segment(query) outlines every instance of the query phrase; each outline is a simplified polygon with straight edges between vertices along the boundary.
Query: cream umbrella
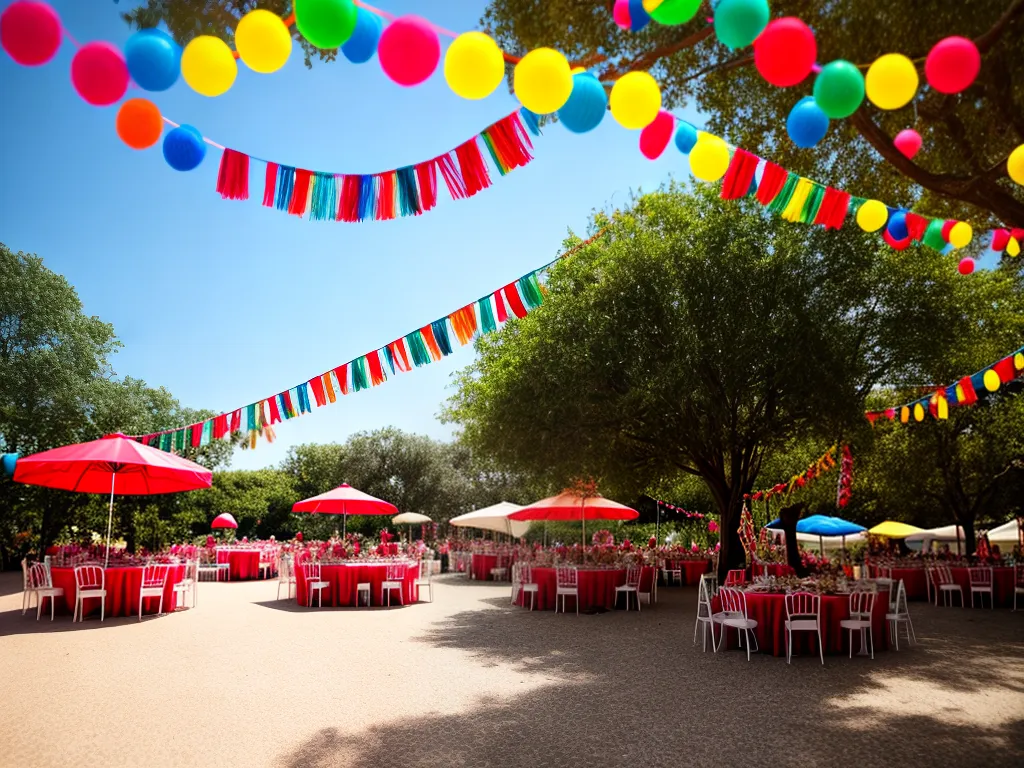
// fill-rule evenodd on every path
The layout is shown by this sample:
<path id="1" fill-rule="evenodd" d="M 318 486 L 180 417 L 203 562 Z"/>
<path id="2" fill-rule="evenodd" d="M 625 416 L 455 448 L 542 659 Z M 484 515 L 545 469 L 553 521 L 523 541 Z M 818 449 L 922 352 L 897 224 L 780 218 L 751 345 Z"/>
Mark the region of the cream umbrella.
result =
<path id="1" fill-rule="evenodd" d="M 412 541 L 411 534 L 411 526 L 418 524 L 422 524 L 432 522 L 431 518 L 423 514 L 411 512 L 405 512 L 397 515 L 392 518 L 392 523 L 396 525 L 405 524 L 409 525 L 409 540 Z"/>
<path id="2" fill-rule="evenodd" d="M 528 521 L 511 521 L 508 516 L 512 513 L 523 508 L 519 505 L 503 501 L 494 505 L 467 513 L 451 519 L 448 523 L 457 527 L 467 527 L 504 533 L 514 538 L 519 538 L 525 535 L 532 524 Z"/>

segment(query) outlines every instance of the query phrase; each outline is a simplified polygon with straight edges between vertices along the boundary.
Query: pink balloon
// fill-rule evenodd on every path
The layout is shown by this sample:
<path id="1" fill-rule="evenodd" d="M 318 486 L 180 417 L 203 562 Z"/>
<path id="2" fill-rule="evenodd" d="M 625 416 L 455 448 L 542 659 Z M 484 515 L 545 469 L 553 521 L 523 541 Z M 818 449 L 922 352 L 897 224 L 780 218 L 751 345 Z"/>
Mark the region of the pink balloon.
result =
<path id="1" fill-rule="evenodd" d="M 759 73 L 770 83 L 779 87 L 788 87 L 798 84 L 810 74 L 817 56 L 816 40 L 812 31 L 803 21 L 795 17 L 783 17 L 770 22 L 754 42 L 754 62 Z"/>
<path id="2" fill-rule="evenodd" d="M 919 133 L 912 129 L 905 129 L 897 134 L 893 142 L 896 148 L 905 156 L 909 159 L 914 157 L 920 149 L 922 144 L 922 139 Z"/>
<path id="3" fill-rule="evenodd" d="M 414 15 L 408 15 L 395 20 L 382 32 L 378 45 L 378 57 L 383 71 L 390 79 L 402 86 L 411 86 L 420 84 L 430 77 L 436 69 L 440 58 L 440 43 L 436 32 L 426 20 Z"/>
<path id="4" fill-rule="evenodd" d="M 16 63 L 27 66 L 36 66 L 46 63 L 54 56 L 60 45 L 62 33 L 60 20 L 56 11 L 46 3 L 32 0 L 18 0 L 6 8 L 0 15 L 0 44 Z"/>
<path id="5" fill-rule="evenodd" d="M 115 103 L 123 97 L 128 87 L 129 75 L 124 57 L 119 49 L 107 42 L 90 42 L 79 49 L 72 60 L 71 71 L 72 82 L 79 95 L 88 103 L 98 106 L 105 106 Z"/>
<path id="6" fill-rule="evenodd" d="M 613 19 L 619 28 L 626 30 L 630 29 L 631 23 L 629 12 L 629 0 L 616 0 L 613 9 Z"/>
<path id="7" fill-rule="evenodd" d="M 975 260 L 969 257 L 965 257 L 958 263 L 958 270 L 961 275 L 970 275 L 975 269 Z"/>
<path id="8" fill-rule="evenodd" d="M 654 121 L 644 128 L 641 132 L 639 142 L 640 150 L 645 157 L 652 160 L 657 159 L 664 151 L 673 137 L 675 126 L 675 120 L 671 114 L 663 110 L 659 112 Z"/>
<path id="9" fill-rule="evenodd" d="M 971 85 L 978 75 L 981 65 L 981 56 L 974 42 L 966 38 L 953 36 L 939 41 L 930 51 L 925 62 L 925 73 L 928 83 L 937 91 L 948 94 L 959 93 Z"/>

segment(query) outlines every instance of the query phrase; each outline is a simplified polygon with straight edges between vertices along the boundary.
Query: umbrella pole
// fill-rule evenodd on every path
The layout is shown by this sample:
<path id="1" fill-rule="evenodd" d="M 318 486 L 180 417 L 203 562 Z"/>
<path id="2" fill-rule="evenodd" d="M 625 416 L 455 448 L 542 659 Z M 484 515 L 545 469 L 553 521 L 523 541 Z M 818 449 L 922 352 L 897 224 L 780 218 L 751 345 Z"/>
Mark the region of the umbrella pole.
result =
<path id="1" fill-rule="evenodd" d="M 585 539 L 586 539 L 585 532 L 585 497 L 581 501 L 581 546 L 584 551 L 586 546 Z"/>
<path id="2" fill-rule="evenodd" d="M 824 557 L 823 538 L 821 534 L 819 534 L 819 542 L 820 554 L 823 559 Z"/>
<path id="3" fill-rule="evenodd" d="M 656 508 L 657 512 L 656 517 L 656 542 L 660 542 L 660 502 L 656 500 Z"/>
<path id="4" fill-rule="evenodd" d="M 111 491 L 108 514 L 108 524 L 106 541 L 105 568 L 109 566 L 109 554 L 111 534 L 112 524 L 112 513 L 115 487 L 116 473 L 112 472 L 111 487 Z"/>

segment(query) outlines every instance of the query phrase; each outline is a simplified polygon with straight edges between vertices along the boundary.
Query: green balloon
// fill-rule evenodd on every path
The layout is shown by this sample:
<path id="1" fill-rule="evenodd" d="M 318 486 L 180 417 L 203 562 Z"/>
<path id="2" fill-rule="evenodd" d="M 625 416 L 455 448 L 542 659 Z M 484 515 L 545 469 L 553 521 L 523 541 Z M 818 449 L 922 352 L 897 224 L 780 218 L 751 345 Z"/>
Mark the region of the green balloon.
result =
<path id="1" fill-rule="evenodd" d="M 824 66 L 815 81 L 813 91 L 815 102 L 829 118 L 838 119 L 845 118 L 853 114 L 864 100 L 865 94 L 865 84 L 864 77 L 855 65 L 845 60 L 836 60 Z"/>
<path id="2" fill-rule="evenodd" d="M 720 0 L 714 11 L 714 30 L 720 42 L 732 49 L 744 48 L 752 44 L 769 22 L 770 14 L 767 0 Z"/>
<path id="3" fill-rule="evenodd" d="M 947 244 L 945 240 L 942 236 L 942 232 L 944 221 L 939 219 L 933 219 L 929 224 L 925 232 L 923 239 L 923 243 L 934 250 L 942 252 Z"/>
<path id="4" fill-rule="evenodd" d="M 658 23 L 664 25 L 679 25 L 690 21 L 696 14 L 703 0 L 665 0 L 648 14 Z"/>
<path id="5" fill-rule="evenodd" d="M 353 0 L 295 0 L 294 9 L 298 30 L 306 40 L 318 49 L 328 50 L 338 48 L 350 39 L 356 24 L 357 10 Z"/>

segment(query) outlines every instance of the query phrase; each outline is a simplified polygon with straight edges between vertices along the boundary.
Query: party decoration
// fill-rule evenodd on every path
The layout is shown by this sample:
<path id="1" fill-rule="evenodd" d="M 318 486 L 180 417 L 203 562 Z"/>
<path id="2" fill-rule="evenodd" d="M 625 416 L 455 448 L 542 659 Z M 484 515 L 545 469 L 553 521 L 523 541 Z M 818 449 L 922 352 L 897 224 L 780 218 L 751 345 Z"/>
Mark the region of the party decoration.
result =
<path id="1" fill-rule="evenodd" d="M 0 44 L 8 55 L 16 62 L 24 66 L 36 66 L 44 64 L 51 60 L 59 48 L 61 42 L 62 32 L 59 16 L 53 8 L 46 3 L 33 0 L 18 0 L 0 12 Z"/>
<path id="2" fill-rule="evenodd" d="M 200 132 L 190 125 L 182 125 L 170 131 L 163 140 L 163 154 L 166 161 L 173 169 L 180 171 L 189 171 L 199 166 L 206 155 L 206 145 Z"/>
<path id="3" fill-rule="evenodd" d="M 891 237 L 898 242 L 907 239 L 909 235 L 906 219 L 906 212 L 901 210 L 893 213 L 888 222 L 887 226 L 887 230 Z"/>
<path id="4" fill-rule="evenodd" d="M 913 99 L 919 84 L 918 74 L 911 60 L 902 54 L 886 54 L 877 59 L 869 68 L 865 80 L 867 98 L 880 109 L 891 110 L 901 108 Z"/>
<path id="5" fill-rule="evenodd" d="M 116 120 L 116 126 L 117 134 L 125 144 L 134 149 L 144 149 L 152 146 L 158 142 L 162 134 L 163 128 L 163 121 L 159 109 L 150 100 L 139 98 L 133 98 L 124 102 L 119 109 Z"/>
<path id="6" fill-rule="evenodd" d="M 1009 237 L 1005 251 L 1009 256 L 1014 257 L 1018 256 L 1021 251 L 1020 241 L 1014 237 Z"/>
<path id="7" fill-rule="evenodd" d="M 1015 148 L 1008 157 L 1007 162 L 1007 174 L 1016 184 L 1024 186 L 1024 143 Z"/>
<path id="8" fill-rule="evenodd" d="M 865 96 L 865 88 L 864 77 L 856 66 L 846 60 L 835 60 L 823 67 L 815 80 L 813 92 L 815 102 L 828 118 L 841 119 L 850 116 L 858 109 Z"/>
<path id="9" fill-rule="evenodd" d="M 71 69 L 72 84 L 83 100 L 95 106 L 107 106 L 120 100 L 127 90 L 129 79 L 128 69 L 123 55 L 115 46 L 106 42 L 90 42 L 80 48 L 72 60 Z"/>
<path id="10" fill-rule="evenodd" d="M 983 383 L 987 391 L 994 392 L 998 390 L 1001 383 L 999 375 L 997 374 L 995 370 L 989 369 L 984 372 L 983 377 Z"/>
<path id="11" fill-rule="evenodd" d="M 639 143 L 641 152 L 646 158 L 653 160 L 658 158 L 664 151 L 672 139 L 675 126 L 675 120 L 671 113 L 662 110 L 653 121 L 641 131 Z"/>
<path id="12" fill-rule="evenodd" d="M 234 37 L 236 49 L 242 61 L 254 71 L 266 74 L 274 72 L 284 66 L 290 56 L 292 45 L 291 34 L 279 16 L 269 10 L 258 9 L 249 12 L 241 18 L 236 27 Z"/>
<path id="13" fill-rule="evenodd" d="M 804 97 L 792 109 L 787 119 L 786 128 L 791 139 L 799 148 L 809 148 L 814 146 L 823 139 L 829 129 L 829 119 L 822 109 L 818 106 L 813 97 Z"/>
<path id="14" fill-rule="evenodd" d="M 148 91 L 163 91 L 168 89 L 179 79 L 182 50 L 168 34 L 158 29 L 151 28 L 140 30 L 129 37 L 125 45 L 125 59 L 132 79 L 141 88 Z"/>
<path id="15" fill-rule="evenodd" d="M 788 482 L 781 482 L 771 487 L 744 494 L 744 500 L 765 501 L 784 494 L 788 496 L 797 488 L 803 488 L 810 482 L 823 476 L 836 467 L 836 458 L 837 446 L 833 445 L 828 450 L 801 472 L 792 476 Z"/>
<path id="16" fill-rule="evenodd" d="M 183 78 L 190 87 L 199 94 L 210 97 L 216 97 L 228 91 L 233 84 L 237 75 L 237 64 L 228 45 L 219 38 L 208 35 L 201 35 L 190 41 L 184 48 L 181 58 L 181 73 Z"/>
<path id="17" fill-rule="evenodd" d="M 341 47 L 342 53 L 350 62 L 358 64 L 364 63 L 370 60 L 376 52 L 383 28 L 383 24 L 380 17 L 362 7 L 358 7 L 355 26 L 350 37 Z"/>
<path id="18" fill-rule="evenodd" d="M 2 466 L 3 475 L 7 477 L 13 477 L 15 470 L 17 461 L 19 457 L 19 453 L 5 453 L 0 456 L 0 466 Z"/>
<path id="19" fill-rule="evenodd" d="M 701 4 L 702 0 L 651 0 L 645 0 L 644 7 L 654 20 L 663 25 L 678 25 L 687 23 L 695 16 Z"/>
<path id="20" fill-rule="evenodd" d="M 731 49 L 744 48 L 750 45 L 766 27 L 769 21 L 770 13 L 767 0 L 720 0 L 714 10 L 714 30 L 719 41 Z"/>
<path id="21" fill-rule="evenodd" d="M 529 52 L 516 64 L 513 74 L 513 86 L 516 97 L 529 110 L 538 114 L 548 114 L 556 112 L 568 101 L 574 85 L 573 76 L 567 59 L 559 52 L 550 48 L 542 47 Z"/>
<path id="22" fill-rule="evenodd" d="M 613 19 L 620 29 L 636 32 L 640 31 L 649 24 L 651 18 L 644 8 L 643 0 L 616 0 L 613 9 Z"/>
<path id="23" fill-rule="evenodd" d="M 565 128 L 574 133 L 584 133 L 598 127 L 607 111 L 608 103 L 604 87 L 595 76 L 587 72 L 573 74 L 573 86 L 568 100 L 557 112 L 559 120 Z"/>
<path id="24" fill-rule="evenodd" d="M 921 148 L 922 143 L 922 139 L 919 133 L 912 129 L 904 129 L 897 134 L 893 141 L 894 145 L 902 154 L 908 158 L 913 158 Z"/>
<path id="25" fill-rule="evenodd" d="M 655 80 L 648 72 L 634 71 L 627 73 L 617 80 L 612 88 L 609 100 L 612 116 L 619 124 L 628 129 L 635 130 L 644 128 L 656 118 L 662 104 L 660 88 Z"/>
<path id="26" fill-rule="evenodd" d="M 955 248 L 962 248 L 967 246 L 971 241 L 973 237 L 973 230 L 970 224 L 963 222 L 958 222 L 950 229 L 949 236 L 949 242 Z"/>
<path id="27" fill-rule="evenodd" d="M 675 136 L 675 144 L 678 150 L 684 154 L 689 154 L 698 141 L 698 133 L 696 128 L 688 122 L 680 121 Z"/>
<path id="28" fill-rule="evenodd" d="M 340 47 L 349 40 L 356 26 L 357 10 L 352 0 L 294 0 L 295 21 L 299 32 L 311 44 L 320 49 L 334 49 Z"/>
<path id="29" fill-rule="evenodd" d="M 981 55 L 973 41 L 963 37 L 951 36 L 940 41 L 931 49 L 925 61 L 925 76 L 930 86 L 941 93 L 954 94 L 961 92 L 972 84 L 980 71 L 981 63 Z"/>
<path id="30" fill-rule="evenodd" d="M 789 87 L 802 82 L 810 73 L 817 57 L 817 47 L 813 32 L 803 21 L 794 17 L 784 17 L 770 22 L 761 34 L 754 42 L 754 63 L 758 71 L 765 80 L 778 87 Z"/>
<path id="31" fill-rule="evenodd" d="M 730 162 L 730 155 L 728 146 L 721 138 L 701 132 L 695 145 L 689 154 L 690 169 L 694 176 L 705 181 L 712 182 L 721 179 L 725 174 Z"/>
<path id="32" fill-rule="evenodd" d="M 859 208 L 856 215 L 856 220 L 859 226 L 866 232 L 874 232 L 882 228 L 887 222 L 889 215 L 888 209 L 882 202 L 875 200 L 867 200 Z"/>
<path id="33" fill-rule="evenodd" d="M 444 64 L 444 77 L 452 91 L 464 99 L 481 99 L 491 94 L 501 83 L 505 75 L 504 58 L 501 50 L 493 39 L 484 33 L 472 31 L 461 35 L 454 40 L 446 52 Z"/>
<path id="34" fill-rule="evenodd" d="M 386 27 L 380 37 L 378 45 L 378 57 L 383 71 L 392 80 L 398 84 L 407 87 L 417 85 L 428 79 L 435 71 L 440 59 L 440 43 L 436 32 L 428 21 L 417 16 L 409 15 L 398 18 Z"/>
<path id="35" fill-rule="evenodd" d="M 968 275 L 973 273 L 975 269 L 975 260 L 969 257 L 965 257 L 958 263 L 958 270 L 961 275 Z"/>

